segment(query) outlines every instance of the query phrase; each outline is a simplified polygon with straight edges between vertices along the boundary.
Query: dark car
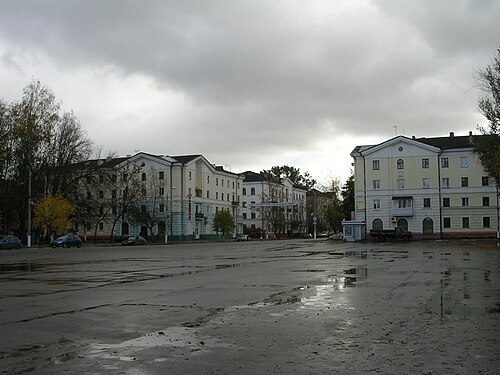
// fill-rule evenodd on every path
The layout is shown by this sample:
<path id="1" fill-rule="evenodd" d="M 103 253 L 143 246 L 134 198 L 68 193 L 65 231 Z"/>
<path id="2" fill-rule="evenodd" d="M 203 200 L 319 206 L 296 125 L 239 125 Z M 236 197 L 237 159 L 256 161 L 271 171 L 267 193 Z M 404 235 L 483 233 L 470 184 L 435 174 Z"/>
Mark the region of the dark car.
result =
<path id="1" fill-rule="evenodd" d="M 11 248 L 20 249 L 21 247 L 21 242 L 19 238 L 13 235 L 7 235 L 0 239 L 0 249 L 13 249 Z"/>
<path id="2" fill-rule="evenodd" d="M 132 236 L 123 241 L 122 240 L 122 245 L 126 246 L 141 245 L 146 245 L 146 240 L 141 236 Z"/>
<path id="3" fill-rule="evenodd" d="M 67 234 L 58 238 L 51 242 L 51 247 L 54 248 L 59 247 L 68 248 L 72 246 L 77 246 L 79 249 L 82 245 L 82 241 L 78 235 L 70 233 Z"/>

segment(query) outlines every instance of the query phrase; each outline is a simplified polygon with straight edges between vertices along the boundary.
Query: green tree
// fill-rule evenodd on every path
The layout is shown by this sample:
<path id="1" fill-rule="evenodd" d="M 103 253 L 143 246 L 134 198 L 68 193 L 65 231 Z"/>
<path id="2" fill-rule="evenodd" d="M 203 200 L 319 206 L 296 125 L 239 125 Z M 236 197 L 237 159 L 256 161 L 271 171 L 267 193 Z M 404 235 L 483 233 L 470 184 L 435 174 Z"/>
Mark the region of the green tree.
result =
<path id="1" fill-rule="evenodd" d="M 233 217 L 230 212 L 231 211 L 225 210 L 220 210 L 215 213 L 213 220 L 213 227 L 216 232 L 222 232 L 224 239 L 227 233 L 231 232 L 234 228 L 234 221 Z"/>
<path id="2" fill-rule="evenodd" d="M 261 174 L 265 176 L 267 179 L 279 181 L 283 178 L 289 178 L 292 183 L 301 187 L 307 190 L 313 188 L 316 183 L 316 180 L 312 178 L 308 172 L 302 173 L 299 168 L 292 167 L 285 165 L 283 166 L 274 166 L 270 169 L 261 171 Z"/>
<path id="3" fill-rule="evenodd" d="M 60 194 L 53 195 L 49 193 L 46 197 L 37 202 L 34 212 L 34 218 L 33 223 L 39 226 L 52 240 L 54 234 L 67 231 L 70 226 L 71 218 L 75 211 L 75 209 L 67 199 Z"/>
<path id="4" fill-rule="evenodd" d="M 343 215 L 343 219 L 347 220 L 351 220 L 351 212 L 355 210 L 354 193 L 354 174 L 351 174 L 348 178 L 345 183 L 342 187 L 340 194 L 342 203 L 341 204 L 341 208 Z"/>

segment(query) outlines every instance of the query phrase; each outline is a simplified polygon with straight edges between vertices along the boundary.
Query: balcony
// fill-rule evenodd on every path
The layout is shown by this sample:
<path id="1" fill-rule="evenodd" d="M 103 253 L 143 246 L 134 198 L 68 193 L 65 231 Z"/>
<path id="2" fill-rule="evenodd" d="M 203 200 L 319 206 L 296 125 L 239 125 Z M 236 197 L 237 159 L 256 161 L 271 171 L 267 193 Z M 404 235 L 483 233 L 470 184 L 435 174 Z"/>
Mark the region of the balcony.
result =
<path id="1" fill-rule="evenodd" d="M 203 219 L 205 217 L 204 213 L 198 212 L 196 213 L 195 214 L 195 218 L 198 219 Z"/>
<path id="2" fill-rule="evenodd" d="M 231 205 L 232 203 L 232 206 L 239 206 L 239 203 L 241 202 L 237 201 L 232 201 Z"/>
<path id="3" fill-rule="evenodd" d="M 409 217 L 413 216 L 413 196 L 399 196 L 397 197 L 393 197 L 392 200 L 391 216 L 396 217 Z"/>

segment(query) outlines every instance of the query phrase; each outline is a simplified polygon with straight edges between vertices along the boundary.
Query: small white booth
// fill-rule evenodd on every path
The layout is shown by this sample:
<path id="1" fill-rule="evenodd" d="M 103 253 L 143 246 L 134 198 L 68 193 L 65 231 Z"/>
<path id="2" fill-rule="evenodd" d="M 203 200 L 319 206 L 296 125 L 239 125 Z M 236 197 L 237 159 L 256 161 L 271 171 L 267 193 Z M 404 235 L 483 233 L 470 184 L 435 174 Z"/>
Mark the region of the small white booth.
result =
<path id="1" fill-rule="evenodd" d="M 343 235 L 344 241 L 351 242 L 365 240 L 365 222 L 360 220 L 352 220 L 350 221 L 342 221 L 343 231 Z"/>

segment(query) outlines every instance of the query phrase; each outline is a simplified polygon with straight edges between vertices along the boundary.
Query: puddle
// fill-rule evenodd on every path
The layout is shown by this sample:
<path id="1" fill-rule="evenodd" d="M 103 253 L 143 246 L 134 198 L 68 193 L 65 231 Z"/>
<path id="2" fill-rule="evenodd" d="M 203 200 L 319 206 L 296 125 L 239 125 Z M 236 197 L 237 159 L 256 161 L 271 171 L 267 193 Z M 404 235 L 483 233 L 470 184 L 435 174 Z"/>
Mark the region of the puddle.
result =
<path id="1" fill-rule="evenodd" d="M 227 347 L 227 344 L 222 343 L 220 339 L 201 335 L 194 328 L 184 327 L 170 327 L 166 329 L 148 333 L 140 337 L 114 344 L 109 344 L 95 343 L 91 344 L 87 356 L 91 358 L 114 359 L 121 361 L 132 361 L 136 360 L 136 352 L 154 348 L 168 347 L 187 348 L 191 353 L 201 352 L 205 352 L 214 347 Z"/>

